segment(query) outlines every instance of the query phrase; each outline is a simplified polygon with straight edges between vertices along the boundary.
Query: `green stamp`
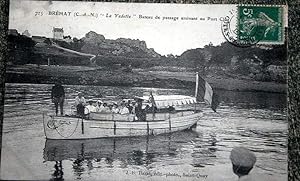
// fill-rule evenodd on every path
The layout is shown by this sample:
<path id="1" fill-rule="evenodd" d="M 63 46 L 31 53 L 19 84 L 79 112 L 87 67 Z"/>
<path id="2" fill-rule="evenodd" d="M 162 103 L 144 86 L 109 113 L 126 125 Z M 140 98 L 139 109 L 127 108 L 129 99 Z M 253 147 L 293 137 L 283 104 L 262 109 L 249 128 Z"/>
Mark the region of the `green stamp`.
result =
<path id="1" fill-rule="evenodd" d="M 241 44 L 257 44 L 255 43 L 264 44 L 284 44 L 284 37 L 283 10 L 283 6 L 259 6 L 243 5 L 239 5 L 237 11 L 237 41 Z"/>

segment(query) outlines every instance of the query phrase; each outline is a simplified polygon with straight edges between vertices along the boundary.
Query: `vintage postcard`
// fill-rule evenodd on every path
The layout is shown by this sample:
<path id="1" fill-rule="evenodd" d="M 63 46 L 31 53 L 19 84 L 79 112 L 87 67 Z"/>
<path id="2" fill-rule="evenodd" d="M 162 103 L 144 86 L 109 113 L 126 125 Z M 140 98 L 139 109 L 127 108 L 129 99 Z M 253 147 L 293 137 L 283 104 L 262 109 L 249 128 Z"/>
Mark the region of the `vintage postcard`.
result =
<path id="1" fill-rule="evenodd" d="M 286 37 L 287 21 L 287 7 L 283 5 L 209 4 L 160 4 L 57 1 L 30 1 L 10 0 L 9 16 L 8 45 L 9 56 L 6 69 L 5 100 L 1 156 L 1 179 L 10 180 L 171 180 L 232 181 L 237 180 L 251 180 L 280 181 L 287 180 L 287 140 L 286 99 L 287 49 Z"/>

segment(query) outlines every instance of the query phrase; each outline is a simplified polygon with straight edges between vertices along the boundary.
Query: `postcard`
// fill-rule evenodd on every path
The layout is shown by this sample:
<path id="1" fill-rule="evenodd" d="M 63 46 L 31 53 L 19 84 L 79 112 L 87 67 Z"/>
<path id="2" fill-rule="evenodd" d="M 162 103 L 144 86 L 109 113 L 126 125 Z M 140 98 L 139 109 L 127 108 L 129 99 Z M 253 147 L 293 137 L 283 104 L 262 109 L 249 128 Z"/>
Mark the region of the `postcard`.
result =
<path id="1" fill-rule="evenodd" d="M 0 178 L 7 180 L 183 180 L 223 181 L 244 180 L 266 180 L 278 181 L 287 180 L 287 134 L 288 130 L 286 99 L 287 51 L 286 35 L 287 23 L 287 5 L 209 4 L 120 3 L 102 2 L 11 0 L 9 10 L 8 48 L 9 56 L 7 61 Z"/>

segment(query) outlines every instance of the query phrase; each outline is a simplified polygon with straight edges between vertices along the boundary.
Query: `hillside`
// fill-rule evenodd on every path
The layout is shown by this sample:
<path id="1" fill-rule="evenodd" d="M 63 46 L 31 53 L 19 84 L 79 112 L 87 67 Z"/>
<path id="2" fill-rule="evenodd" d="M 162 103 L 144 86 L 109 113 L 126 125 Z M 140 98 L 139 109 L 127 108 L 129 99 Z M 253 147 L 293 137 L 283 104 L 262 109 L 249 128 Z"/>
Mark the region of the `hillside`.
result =
<path id="1" fill-rule="evenodd" d="M 8 65 L 18 65 L 31 64 L 48 65 L 46 64 L 55 65 L 90 65 L 90 60 L 89 62 L 90 57 L 80 55 L 66 51 L 52 44 L 49 38 L 43 37 L 39 37 L 35 36 L 31 38 L 23 35 L 8 35 L 8 48 L 9 54 Z"/>
<path id="2" fill-rule="evenodd" d="M 38 36 L 27 37 L 16 32 L 13 34 L 9 34 L 9 53 L 12 55 L 9 60 L 9 64 L 27 64 L 29 63 L 47 65 L 49 59 L 51 64 L 60 65 L 89 65 L 91 56 L 86 56 L 82 54 L 96 55 L 95 62 L 104 62 L 109 62 L 109 65 L 118 64 L 125 59 L 133 59 L 133 61 L 140 61 L 142 58 L 144 63 L 149 59 L 157 59 L 162 56 L 156 52 L 151 48 L 147 48 L 146 42 L 140 40 L 121 38 L 115 40 L 107 39 L 102 35 L 92 31 L 90 31 L 82 38 L 78 40 L 75 36 L 72 40 L 70 35 L 63 40 L 55 40 L 55 39 Z M 116 58 L 116 62 L 110 60 Z M 73 50 L 79 53 L 72 53 Z"/>
<path id="3" fill-rule="evenodd" d="M 169 56 L 161 56 L 152 49 L 148 49 L 145 41 L 121 38 L 114 40 L 107 39 L 102 35 L 91 31 L 80 39 L 67 37 L 63 40 L 55 40 L 50 38 L 35 36 L 29 37 L 15 33 L 9 35 L 8 44 L 10 54 L 8 64 L 12 70 L 11 75 L 20 74 L 13 69 L 18 65 L 34 64 L 39 65 L 89 66 L 120 73 L 121 71 L 124 76 L 133 71 L 139 77 L 138 81 L 132 81 L 127 85 L 138 85 L 140 81 L 147 81 L 143 75 L 152 76 L 158 75 L 156 71 L 172 72 L 180 74 L 182 72 L 192 73 L 199 72 L 202 76 L 212 80 L 221 80 L 230 79 L 232 83 L 237 80 L 286 83 L 286 55 L 287 57 L 286 45 L 260 45 L 244 48 L 236 47 L 227 42 L 217 46 L 211 44 L 201 48 L 187 50 L 179 56 L 167 55 Z M 77 83 L 81 76 L 86 77 L 92 82 L 99 84 L 107 81 L 100 81 L 99 77 L 96 77 L 91 74 L 82 73 L 84 74 L 76 74 L 77 79 L 73 81 Z M 108 84 L 116 85 L 115 80 L 116 76 L 111 76 Z M 19 80 L 11 76 L 9 80 L 14 82 Z M 156 82 L 165 77 L 159 75 L 156 80 Z M 150 71 L 154 74 L 144 74 Z M 225 86 L 219 84 L 221 88 Z M 182 81 L 178 77 L 176 79 Z M 29 71 L 31 69 L 24 69 Z"/>
<path id="4" fill-rule="evenodd" d="M 244 79 L 250 79 L 260 81 L 273 81 L 285 83 L 286 82 L 287 66 L 287 51 L 286 44 L 282 45 L 258 45 L 250 47 L 243 48 L 234 46 L 227 42 L 225 42 L 218 46 L 211 45 L 200 48 L 188 50 L 183 53 L 177 58 L 183 67 L 194 68 L 195 71 L 199 71 L 205 76 L 209 75 L 228 76 L 233 78 Z"/>

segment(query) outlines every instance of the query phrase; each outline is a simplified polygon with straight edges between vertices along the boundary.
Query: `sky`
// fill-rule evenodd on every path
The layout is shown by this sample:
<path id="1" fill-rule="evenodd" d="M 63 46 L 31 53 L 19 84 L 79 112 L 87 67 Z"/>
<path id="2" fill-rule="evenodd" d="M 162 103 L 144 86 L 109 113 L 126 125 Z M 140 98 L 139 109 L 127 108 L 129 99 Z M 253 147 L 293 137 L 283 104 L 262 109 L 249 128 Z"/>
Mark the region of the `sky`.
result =
<path id="1" fill-rule="evenodd" d="M 80 38 L 84 37 L 87 32 L 94 31 L 105 36 L 106 39 L 129 38 L 143 40 L 147 43 L 147 48 L 154 48 L 155 51 L 163 55 L 171 54 L 178 55 L 189 49 L 200 48 L 211 43 L 217 45 L 225 41 L 221 31 L 221 22 L 220 17 L 224 17 L 230 15 L 230 11 L 236 7 L 233 5 L 226 5 L 168 4 L 119 3 L 90 2 L 37 1 L 10 0 L 9 25 L 9 29 L 16 29 L 21 33 L 27 29 L 31 35 L 53 37 L 52 32 L 53 27 L 64 28 L 64 35 Z M 70 16 L 54 15 L 49 15 L 49 11 L 53 14 L 52 12 L 71 12 Z M 98 17 L 74 16 L 85 13 L 89 14 L 91 13 L 98 14 Z M 115 18 L 115 14 L 129 15 L 132 18 Z M 197 17 L 197 20 L 180 20 L 180 17 Z M 152 15 L 153 19 L 138 18 L 140 15 L 148 17 Z M 163 20 L 163 17 L 178 17 L 179 21 L 171 18 Z M 107 13 L 113 16 L 110 18 L 105 17 Z M 161 19 L 154 19 L 157 15 Z"/>

